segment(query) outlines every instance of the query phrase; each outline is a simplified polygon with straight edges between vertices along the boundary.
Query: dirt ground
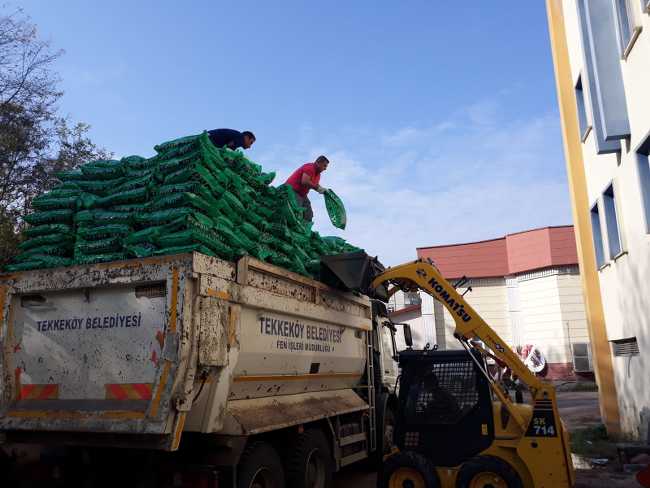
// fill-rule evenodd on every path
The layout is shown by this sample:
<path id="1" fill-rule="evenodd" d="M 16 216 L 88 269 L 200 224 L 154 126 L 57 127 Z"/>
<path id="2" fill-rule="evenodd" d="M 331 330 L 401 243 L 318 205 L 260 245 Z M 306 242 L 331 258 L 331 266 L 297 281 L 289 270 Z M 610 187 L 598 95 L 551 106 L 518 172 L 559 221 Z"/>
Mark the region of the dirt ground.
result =
<path id="1" fill-rule="evenodd" d="M 579 429 L 594 427 L 600 424 L 600 417 L 597 392 L 558 392 L 558 403 L 562 417 L 570 432 Z M 616 462 L 612 460 L 606 466 L 576 470 L 576 488 L 640 488 L 632 474 L 620 472 Z M 362 466 L 352 466 L 348 469 L 344 469 L 336 475 L 334 484 L 335 488 L 374 488 L 376 484 L 376 473 L 370 471 Z M 612 452 L 611 446 L 609 446 L 608 453 Z"/>

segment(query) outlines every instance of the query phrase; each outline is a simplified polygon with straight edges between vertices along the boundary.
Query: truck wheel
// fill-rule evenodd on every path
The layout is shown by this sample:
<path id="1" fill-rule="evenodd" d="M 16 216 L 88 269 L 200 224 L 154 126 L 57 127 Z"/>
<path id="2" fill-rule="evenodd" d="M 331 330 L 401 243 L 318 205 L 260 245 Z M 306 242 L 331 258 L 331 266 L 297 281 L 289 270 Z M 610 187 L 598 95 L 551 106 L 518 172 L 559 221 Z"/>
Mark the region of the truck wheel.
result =
<path id="1" fill-rule="evenodd" d="M 512 466 L 506 462 L 498 458 L 489 456 L 479 456 L 470 460 L 463 464 L 459 472 L 456 483 L 456 488 L 523 488 L 523 484 L 518 474 Z"/>
<path id="2" fill-rule="evenodd" d="M 405 451 L 393 455 L 387 458 L 379 475 L 378 488 L 440 488 L 440 483 L 435 466 L 425 457 L 417 453 L 410 451 Z"/>
<path id="3" fill-rule="evenodd" d="M 377 418 L 377 448 L 373 460 L 379 468 L 383 462 L 384 456 L 390 454 L 395 443 L 394 437 L 395 433 L 395 413 L 389 403 L 389 396 L 385 393 L 377 404 L 382 407 Z"/>
<path id="4" fill-rule="evenodd" d="M 285 484 L 284 473 L 281 460 L 275 449 L 269 444 L 265 442 L 255 442 L 246 448 L 240 460 L 238 467 L 238 471 L 237 488 L 284 488 Z"/>
<path id="5" fill-rule="evenodd" d="M 320 429 L 310 429 L 299 435 L 289 455 L 287 470 L 287 487 L 292 488 L 329 488 L 332 482 L 333 466 L 331 451 L 326 437 Z"/>

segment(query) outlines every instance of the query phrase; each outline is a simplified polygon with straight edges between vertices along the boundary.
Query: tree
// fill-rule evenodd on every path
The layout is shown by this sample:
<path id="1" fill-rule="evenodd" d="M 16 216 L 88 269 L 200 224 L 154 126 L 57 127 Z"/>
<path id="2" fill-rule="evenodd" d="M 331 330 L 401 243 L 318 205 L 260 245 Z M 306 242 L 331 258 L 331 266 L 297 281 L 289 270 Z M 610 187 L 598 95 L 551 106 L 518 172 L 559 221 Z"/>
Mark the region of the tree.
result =
<path id="1" fill-rule="evenodd" d="M 7 236 L 12 232 L 19 234 L 23 226 L 22 217 L 26 214 L 33 197 L 52 187 L 55 182 L 54 172 L 71 169 L 88 160 L 105 158 L 111 156 L 105 150 L 97 147 L 87 136 L 90 126 L 83 123 L 71 124 L 68 120 L 59 116 L 57 103 L 63 94 L 58 88 L 59 78 L 51 65 L 64 53 L 60 50 L 53 50 L 48 42 L 39 39 L 36 27 L 21 9 L 7 14 L 0 14 L 0 234 L 8 244 L 0 249 L 0 264 L 4 264 L 16 250 L 9 243 L 19 240 L 19 235 L 14 240 Z"/>

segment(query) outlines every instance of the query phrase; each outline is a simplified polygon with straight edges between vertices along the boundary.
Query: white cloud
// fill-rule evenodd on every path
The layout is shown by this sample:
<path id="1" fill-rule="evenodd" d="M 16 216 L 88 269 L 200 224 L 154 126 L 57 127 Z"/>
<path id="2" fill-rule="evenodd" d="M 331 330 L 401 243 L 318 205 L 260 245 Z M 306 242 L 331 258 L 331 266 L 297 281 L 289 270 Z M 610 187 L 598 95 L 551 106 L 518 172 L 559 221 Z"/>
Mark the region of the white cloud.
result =
<path id="1" fill-rule="evenodd" d="M 394 264 L 415 258 L 417 246 L 464 242 L 485 239 L 540 226 L 565 224 L 571 222 L 558 119 L 554 114 L 545 114 L 527 119 L 501 122 L 499 98 L 479 102 L 459 111 L 447 120 L 435 121 L 425 127 L 410 126 L 379 134 L 376 138 L 380 142 L 373 146 L 360 146 L 354 137 L 348 139 L 343 133 L 320 139 L 311 131 L 303 130 L 296 146 L 275 146 L 258 158 L 266 168 L 278 168 L 277 184 L 282 183 L 294 168 L 321 153 L 328 155 L 332 163 L 320 182 L 335 190 L 345 203 L 348 214 L 348 227 L 344 232 L 334 229 L 328 219 L 322 198 L 313 192 L 310 197 L 315 210 L 315 229 L 324 234 L 338 235 L 376 255 L 386 264 Z"/>

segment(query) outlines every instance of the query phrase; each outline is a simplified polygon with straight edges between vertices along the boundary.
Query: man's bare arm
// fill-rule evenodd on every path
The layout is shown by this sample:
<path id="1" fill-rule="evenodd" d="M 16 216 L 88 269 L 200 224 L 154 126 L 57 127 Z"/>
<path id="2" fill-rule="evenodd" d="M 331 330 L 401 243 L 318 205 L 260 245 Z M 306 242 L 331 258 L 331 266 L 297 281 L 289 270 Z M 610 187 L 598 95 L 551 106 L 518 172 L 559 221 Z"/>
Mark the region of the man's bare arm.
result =
<path id="1" fill-rule="evenodd" d="M 317 191 L 320 192 L 321 186 L 312 182 L 312 180 L 311 176 L 303 172 L 301 180 L 301 184 Z"/>

